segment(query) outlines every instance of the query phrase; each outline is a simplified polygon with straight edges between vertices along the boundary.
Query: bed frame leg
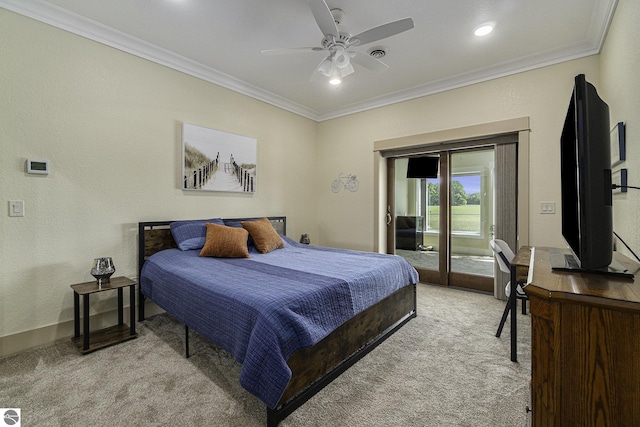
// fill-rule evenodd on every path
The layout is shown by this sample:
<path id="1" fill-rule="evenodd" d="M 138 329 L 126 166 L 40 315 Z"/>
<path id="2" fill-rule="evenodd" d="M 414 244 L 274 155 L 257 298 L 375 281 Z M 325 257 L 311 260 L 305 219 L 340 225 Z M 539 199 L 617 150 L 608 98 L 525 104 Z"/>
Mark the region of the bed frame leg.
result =
<path id="1" fill-rule="evenodd" d="M 140 289 L 138 291 L 138 321 L 141 322 L 145 320 L 145 302 L 146 298 Z"/>
<path id="2" fill-rule="evenodd" d="M 271 409 L 267 406 L 267 427 L 276 427 L 278 426 L 280 421 L 281 421 L 278 410 Z"/>
<path id="3" fill-rule="evenodd" d="M 189 329 L 187 325 L 185 325 L 185 358 L 189 358 L 190 357 L 189 348 Z"/>

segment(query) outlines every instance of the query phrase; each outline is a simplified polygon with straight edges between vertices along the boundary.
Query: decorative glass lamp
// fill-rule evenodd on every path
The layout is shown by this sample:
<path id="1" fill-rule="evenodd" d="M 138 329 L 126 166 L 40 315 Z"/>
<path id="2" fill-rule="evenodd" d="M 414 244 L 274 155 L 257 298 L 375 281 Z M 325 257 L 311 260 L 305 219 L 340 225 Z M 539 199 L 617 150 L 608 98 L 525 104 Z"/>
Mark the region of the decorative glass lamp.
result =
<path id="1" fill-rule="evenodd" d="M 95 258 L 92 266 L 91 273 L 96 279 L 98 284 L 101 285 L 110 282 L 110 277 L 115 273 L 115 268 L 111 257 L 102 257 L 98 258 Z"/>

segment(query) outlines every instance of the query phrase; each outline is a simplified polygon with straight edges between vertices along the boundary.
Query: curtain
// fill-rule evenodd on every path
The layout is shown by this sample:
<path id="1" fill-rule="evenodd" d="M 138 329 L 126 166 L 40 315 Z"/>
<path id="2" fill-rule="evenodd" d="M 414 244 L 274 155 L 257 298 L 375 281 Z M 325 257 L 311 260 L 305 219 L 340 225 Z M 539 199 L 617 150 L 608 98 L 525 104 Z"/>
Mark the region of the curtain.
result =
<path id="1" fill-rule="evenodd" d="M 518 173 L 517 169 L 518 147 L 516 142 L 502 144 L 497 144 L 495 148 L 495 158 L 496 162 L 495 173 L 495 181 L 496 207 L 494 233 L 495 238 L 504 240 L 516 254 L 518 249 L 518 238 L 517 234 L 518 212 L 517 200 L 518 196 Z M 508 274 L 502 272 L 496 262 L 495 267 L 495 279 L 494 294 L 496 298 L 506 299 L 505 286 L 510 279 Z"/>

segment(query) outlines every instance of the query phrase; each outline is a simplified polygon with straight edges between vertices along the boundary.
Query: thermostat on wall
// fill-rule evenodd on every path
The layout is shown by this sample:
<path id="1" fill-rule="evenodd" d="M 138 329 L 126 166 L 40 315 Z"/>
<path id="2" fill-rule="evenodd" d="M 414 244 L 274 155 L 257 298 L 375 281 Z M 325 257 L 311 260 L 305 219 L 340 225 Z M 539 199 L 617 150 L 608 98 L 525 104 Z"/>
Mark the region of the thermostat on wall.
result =
<path id="1" fill-rule="evenodd" d="M 27 173 L 34 174 L 41 174 L 45 175 L 49 173 L 49 160 L 43 160 L 27 159 L 26 164 L 26 169 Z"/>

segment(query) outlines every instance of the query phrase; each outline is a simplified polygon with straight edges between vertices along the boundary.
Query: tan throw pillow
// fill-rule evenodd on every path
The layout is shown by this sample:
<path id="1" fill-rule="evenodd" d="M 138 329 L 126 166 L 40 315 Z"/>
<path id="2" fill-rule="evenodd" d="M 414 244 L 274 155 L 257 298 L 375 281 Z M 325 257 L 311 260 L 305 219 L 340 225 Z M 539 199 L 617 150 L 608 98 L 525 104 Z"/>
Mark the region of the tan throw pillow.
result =
<path id="1" fill-rule="evenodd" d="M 259 252 L 264 254 L 276 249 L 284 247 L 284 244 L 280 236 L 274 228 L 270 221 L 266 218 L 254 221 L 242 221 L 241 223 L 242 227 L 248 231 L 254 242 L 255 247 Z"/>
<path id="2" fill-rule="evenodd" d="M 246 229 L 230 227 L 222 225 L 210 223 L 206 223 L 206 238 L 205 243 L 200 253 L 201 258 L 202 257 L 248 258 L 249 256 L 247 245 L 248 233 Z"/>

